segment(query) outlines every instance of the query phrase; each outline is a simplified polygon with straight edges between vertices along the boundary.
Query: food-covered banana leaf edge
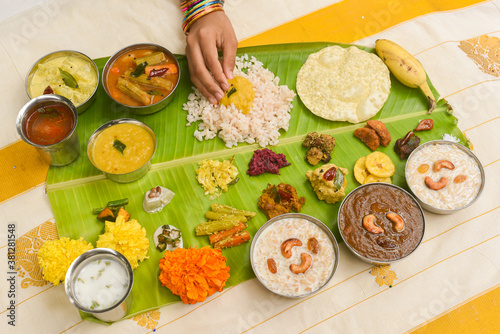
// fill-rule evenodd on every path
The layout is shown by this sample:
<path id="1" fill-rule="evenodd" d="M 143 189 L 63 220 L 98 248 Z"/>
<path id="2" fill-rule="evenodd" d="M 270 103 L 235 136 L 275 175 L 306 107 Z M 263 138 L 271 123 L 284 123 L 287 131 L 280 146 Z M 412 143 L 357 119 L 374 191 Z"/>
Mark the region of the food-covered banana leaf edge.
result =
<path id="1" fill-rule="evenodd" d="M 127 317 L 181 300 L 160 284 L 158 262 L 162 255 L 154 246 L 152 236 L 157 227 L 163 224 L 174 225 L 182 231 L 185 247 L 202 247 L 209 244 L 208 237 L 195 237 L 195 226 L 206 220 L 204 215 L 215 202 L 257 212 L 257 216 L 249 221 L 247 230 L 253 235 L 268 219 L 257 207 L 258 198 L 268 184 L 288 183 L 296 187 L 298 194 L 307 198 L 301 213 L 316 217 L 327 225 L 339 240 L 336 218 L 340 203 L 328 204 L 318 199 L 305 175 L 308 170 L 316 168 L 305 162 L 306 149 L 300 145 L 308 132 L 316 131 L 333 135 L 336 140 L 336 146 L 332 153 L 332 162 L 349 170 L 347 192 L 359 185 L 353 177 L 353 165 L 359 157 L 368 155 L 371 151 L 352 134 L 354 130 L 365 125 L 328 121 L 313 115 L 303 104 L 297 95 L 293 101 L 289 131 L 282 131 L 278 147 L 269 147 L 276 152 L 285 154 L 291 165 L 280 170 L 281 175 L 267 174 L 251 177 L 246 174 L 253 151 L 261 147 L 243 143 L 229 150 L 219 138 L 200 143 L 193 135 L 197 125 L 186 126 L 186 112 L 182 108 L 192 90 L 185 55 L 177 56 L 181 67 L 181 80 L 174 98 L 165 109 L 152 115 L 140 116 L 131 114 L 111 100 L 100 85 L 95 103 L 79 117 L 77 129 L 81 144 L 81 156 L 67 167 L 50 167 L 47 179 L 47 190 L 57 225 L 59 235 L 77 239 L 81 237 L 94 244 L 105 227 L 92 213 L 92 208 L 103 207 L 108 201 L 128 197 L 130 202 L 126 209 L 147 231 L 150 242 L 148 257 L 134 272 L 133 304 Z M 136 118 L 151 127 L 157 136 L 157 150 L 152 160 L 152 169 L 145 177 L 133 183 L 119 184 L 105 179 L 90 162 L 86 154 L 87 143 L 90 136 L 99 126 L 110 120 L 126 117 Z M 377 149 L 388 154 L 396 165 L 396 172 L 392 179 L 393 183 L 408 189 L 404 176 L 405 160 L 401 160 L 393 151 L 395 141 L 417 126 L 420 119 L 429 118 L 434 119 L 434 130 L 417 133 L 424 142 L 441 138 L 445 133 L 454 135 L 467 145 L 467 140 L 458 128 L 456 119 L 446 101 L 441 100 L 432 115 L 427 115 L 427 100 L 421 91 L 403 86 L 391 75 L 392 86 L 390 95 L 383 108 L 374 118 L 384 122 L 393 137 L 391 145 Z M 297 74 L 308 55 L 335 43 L 301 43 L 241 48 L 238 53 L 255 57 L 280 78 L 280 84 L 295 90 Z M 233 156 L 240 180 L 216 200 L 210 200 L 196 180 L 196 170 L 203 159 L 228 159 Z M 223 251 L 231 270 L 226 287 L 232 286 L 254 277 L 250 262 L 250 242 Z M 170 203 L 159 213 L 149 214 L 142 209 L 143 196 L 146 191 L 158 185 L 169 188 L 176 194 Z M 107 59 L 97 59 L 96 63 L 101 71 Z M 374 52 L 372 48 L 360 47 L 369 52 Z M 94 318 L 83 313 L 84 318 Z M 436 98 L 438 93 L 432 88 Z"/>

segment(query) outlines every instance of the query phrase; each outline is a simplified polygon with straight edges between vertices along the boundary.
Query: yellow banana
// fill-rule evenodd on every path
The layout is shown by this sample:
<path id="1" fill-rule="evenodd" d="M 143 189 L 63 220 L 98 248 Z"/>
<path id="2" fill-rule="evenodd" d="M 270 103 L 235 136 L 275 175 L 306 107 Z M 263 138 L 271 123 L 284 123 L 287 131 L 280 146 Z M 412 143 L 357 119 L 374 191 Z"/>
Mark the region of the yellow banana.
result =
<path id="1" fill-rule="evenodd" d="M 427 98 L 429 103 L 428 110 L 428 115 L 432 112 L 436 106 L 436 102 L 433 94 L 427 83 L 427 76 L 425 71 L 420 62 L 403 48 L 397 44 L 387 39 L 378 39 L 375 44 L 376 52 L 388 67 L 395 77 L 403 84 L 411 88 L 420 88 Z"/>

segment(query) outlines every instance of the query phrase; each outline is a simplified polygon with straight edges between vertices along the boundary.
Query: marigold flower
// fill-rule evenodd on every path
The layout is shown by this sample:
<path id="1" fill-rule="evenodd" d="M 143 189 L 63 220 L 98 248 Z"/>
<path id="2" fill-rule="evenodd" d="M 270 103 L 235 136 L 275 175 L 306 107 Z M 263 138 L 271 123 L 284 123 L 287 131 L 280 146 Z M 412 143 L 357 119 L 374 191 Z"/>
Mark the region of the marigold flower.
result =
<path id="1" fill-rule="evenodd" d="M 149 240 L 146 236 L 146 230 L 134 218 L 127 222 L 126 222 L 124 216 L 118 215 L 115 223 L 107 221 L 105 223 L 105 233 L 100 235 L 96 243 L 97 248 L 108 248 L 113 249 L 119 252 L 127 258 L 131 265 L 132 269 L 136 269 L 138 266 L 138 261 L 142 261 L 147 258 L 147 254 L 149 247 Z"/>
<path id="2" fill-rule="evenodd" d="M 87 242 L 81 238 L 77 240 L 72 240 L 66 237 L 63 237 L 59 239 L 46 241 L 39 250 L 37 256 L 39 265 L 42 269 L 43 279 L 59 286 L 60 282 L 64 282 L 65 276 L 68 269 L 72 262 L 80 255 L 89 250 L 93 249 L 93 245 Z"/>
<path id="3" fill-rule="evenodd" d="M 161 272 L 159 278 L 162 285 L 170 289 L 173 294 L 179 295 L 184 303 L 189 304 L 193 304 L 204 301 L 207 297 L 218 291 L 221 292 L 229 276 L 230 267 L 226 266 L 226 259 L 222 254 L 221 249 L 213 249 L 207 246 L 200 249 L 194 248 L 184 249 L 179 247 L 173 251 L 166 251 L 164 257 L 159 261 L 159 265 Z"/>

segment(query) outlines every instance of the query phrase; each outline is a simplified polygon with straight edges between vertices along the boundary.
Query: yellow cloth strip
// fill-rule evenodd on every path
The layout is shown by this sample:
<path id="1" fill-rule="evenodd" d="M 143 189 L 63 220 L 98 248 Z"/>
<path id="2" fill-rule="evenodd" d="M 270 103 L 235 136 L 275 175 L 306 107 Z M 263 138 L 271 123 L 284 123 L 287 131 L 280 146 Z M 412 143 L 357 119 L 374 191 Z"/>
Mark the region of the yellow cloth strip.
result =
<path id="1" fill-rule="evenodd" d="M 345 43 L 351 43 L 362 38 L 378 33 L 398 24 L 426 14 L 438 11 L 447 11 L 459 9 L 487 1 L 469 0 L 416 0 L 412 1 L 386 0 L 377 0 L 360 2 L 356 0 L 344 0 L 340 2 L 255 36 L 244 40 L 239 43 L 239 47 L 270 44 L 308 42 L 323 41 Z"/>
<path id="2" fill-rule="evenodd" d="M 45 182 L 49 165 L 42 160 L 35 148 L 22 141 L 18 141 L 0 149 L 0 183 L 2 186 L 2 191 L 0 191 L 0 203 L 1 203 Z"/>
<path id="3" fill-rule="evenodd" d="M 498 325 L 500 310 L 500 285 L 497 286 L 488 291 L 482 293 L 478 296 L 471 298 L 445 314 L 440 316 L 436 319 L 423 324 L 413 331 L 410 332 L 413 334 L 442 333 L 480 333 L 484 334 L 493 333 L 498 333 L 499 323 Z"/>

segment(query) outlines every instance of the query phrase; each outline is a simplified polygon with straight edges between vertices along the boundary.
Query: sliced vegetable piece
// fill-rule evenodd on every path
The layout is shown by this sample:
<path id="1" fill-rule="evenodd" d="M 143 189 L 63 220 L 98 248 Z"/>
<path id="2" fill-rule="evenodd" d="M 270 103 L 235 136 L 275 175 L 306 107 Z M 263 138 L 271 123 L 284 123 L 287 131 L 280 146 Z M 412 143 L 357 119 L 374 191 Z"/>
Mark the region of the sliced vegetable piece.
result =
<path id="1" fill-rule="evenodd" d="M 110 201 L 107 203 L 107 207 L 119 207 L 124 206 L 129 204 L 129 200 L 128 198 L 124 198 L 122 199 Z"/>
<path id="2" fill-rule="evenodd" d="M 231 247 L 240 245 L 245 242 L 249 241 L 251 237 L 249 232 L 247 231 L 243 231 L 243 232 L 232 235 L 214 244 L 214 248 L 219 249 Z"/>
<path id="3" fill-rule="evenodd" d="M 247 225 L 243 223 L 239 223 L 239 224 L 232 228 L 215 233 L 209 236 L 209 240 L 211 244 L 214 244 L 232 235 L 240 232 L 244 230 L 247 226 Z"/>
<path id="4" fill-rule="evenodd" d="M 142 84 L 149 87 L 165 89 L 170 90 L 172 90 L 174 85 L 173 81 L 166 79 L 162 77 L 156 77 L 148 78 L 146 74 L 143 74 L 139 76 L 135 77 L 133 76 L 131 71 L 126 71 L 124 75 L 124 78 L 128 79 L 130 81 Z"/>
<path id="5" fill-rule="evenodd" d="M 124 207 L 120 207 L 117 213 L 117 216 L 122 216 L 124 217 L 126 222 L 130 220 L 131 214 L 129 212 L 124 209 Z"/>
<path id="6" fill-rule="evenodd" d="M 250 211 L 240 210 L 230 206 L 222 204 L 215 203 L 211 205 L 211 207 L 212 211 L 216 212 L 227 213 L 237 215 L 243 215 L 249 218 L 255 217 L 257 214 L 254 212 Z"/>
<path id="7" fill-rule="evenodd" d="M 212 220 L 231 219 L 237 220 L 239 222 L 243 222 L 243 223 L 247 222 L 247 218 L 244 215 L 236 214 L 223 213 L 211 211 L 207 211 L 206 214 L 206 218 Z"/>
<path id="8" fill-rule="evenodd" d="M 106 207 L 97 215 L 97 219 L 104 222 L 105 221 L 115 221 L 116 217 L 112 210 L 108 207 Z"/>
<path id="9" fill-rule="evenodd" d="M 137 58 L 134 61 L 137 66 L 140 64 L 147 62 L 147 64 L 152 65 L 156 65 L 162 62 L 168 61 L 164 53 L 160 51 L 149 54 L 143 57 Z"/>
<path id="10" fill-rule="evenodd" d="M 122 77 L 119 77 L 117 83 L 117 88 L 122 92 L 128 96 L 143 104 L 143 105 L 147 105 L 151 104 L 152 98 L 146 91 L 142 90 L 140 86 Z"/>
<path id="11" fill-rule="evenodd" d="M 216 220 L 202 223 L 197 226 L 196 227 L 196 234 L 197 236 L 204 235 L 209 235 L 219 231 L 226 230 L 231 228 L 235 226 L 240 223 L 236 220 L 230 219 L 224 219 L 220 220 Z"/>

